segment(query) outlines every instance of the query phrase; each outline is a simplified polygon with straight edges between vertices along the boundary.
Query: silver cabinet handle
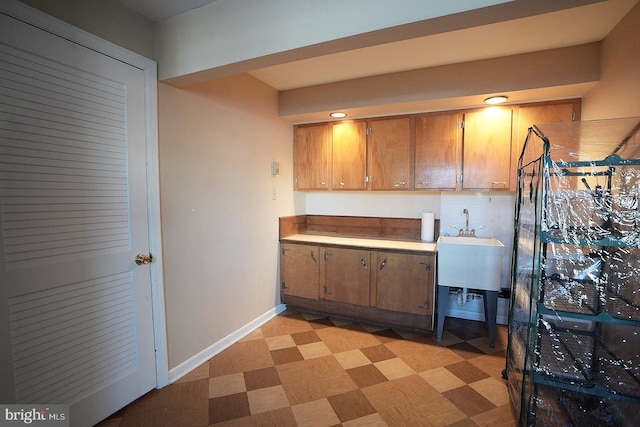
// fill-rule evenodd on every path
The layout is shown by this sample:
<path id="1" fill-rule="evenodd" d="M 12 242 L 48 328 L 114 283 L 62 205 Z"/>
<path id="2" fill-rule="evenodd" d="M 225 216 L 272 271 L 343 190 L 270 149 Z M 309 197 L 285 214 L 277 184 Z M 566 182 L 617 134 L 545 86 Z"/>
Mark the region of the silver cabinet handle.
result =
<path id="1" fill-rule="evenodd" d="M 367 269 L 368 267 L 368 266 L 365 261 L 363 257 L 361 257 L 360 260 L 361 263 L 364 268 Z"/>
<path id="2" fill-rule="evenodd" d="M 499 185 L 506 185 L 506 182 L 504 181 L 492 181 L 492 186 Z"/>
<path id="3" fill-rule="evenodd" d="M 314 254 L 313 250 L 311 250 L 310 253 L 311 259 L 315 262 L 317 263 L 317 261 Z"/>
<path id="4" fill-rule="evenodd" d="M 318 184 L 321 185 L 326 185 L 326 182 L 324 181 L 322 181 Z"/>
<path id="5" fill-rule="evenodd" d="M 393 185 L 396 187 L 403 186 L 407 183 L 404 181 L 398 181 L 400 182 L 397 182 Z"/>
<path id="6" fill-rule="evenodd" d="M 379 268 L 379 271 L 382 271 L 385 266 L 387 262 L 387 261 L 386 257 L 382 262 Z"/>
<path id="7" fill-rule="evenodd" d="M 425 270 L 427 271 L 431 271 L 431 263 L 429 262 L 420 262 L 421 265 L 425 265 Z"/>
<path id="8" fill-rule="evenodd" d="M 331 295 L 332 293 L 333 292 L 329 292 L 329 289 L 327 285 L 325 285 L 324 288 L 324 294 L 327 295 Z"/>

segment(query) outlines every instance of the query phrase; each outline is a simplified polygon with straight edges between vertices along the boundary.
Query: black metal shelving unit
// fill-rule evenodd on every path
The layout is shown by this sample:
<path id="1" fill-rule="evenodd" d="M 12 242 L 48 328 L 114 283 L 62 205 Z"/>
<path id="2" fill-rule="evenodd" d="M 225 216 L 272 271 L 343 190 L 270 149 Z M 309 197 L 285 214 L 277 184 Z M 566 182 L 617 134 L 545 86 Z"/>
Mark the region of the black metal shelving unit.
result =
<path id="1" fill-rule="evenodd" d="M 640 117 L 608 120 L 535 125 L 530 130 L 519 159 L 512 283 L 509 319 L 509 340 L 505 370 L 512 406 L 522 426 L 562 426 L 585 425 L 640 426 Z"/>

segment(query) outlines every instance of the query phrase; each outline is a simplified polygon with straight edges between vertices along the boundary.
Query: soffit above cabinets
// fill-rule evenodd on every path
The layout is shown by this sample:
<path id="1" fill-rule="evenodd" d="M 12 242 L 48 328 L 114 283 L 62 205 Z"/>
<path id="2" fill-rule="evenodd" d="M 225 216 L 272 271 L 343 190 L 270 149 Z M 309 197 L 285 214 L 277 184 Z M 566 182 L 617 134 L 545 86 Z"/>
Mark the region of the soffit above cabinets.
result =
<path id="1" fill-rule="evenodd" d="M 118 0 L 152 18 L 167 17 L 156 24 L 159 77 L 161 81 L 179 87 L 245 72 L 281 92 L 281 98 L 330 85 L 342 85 L 351 89 L 364 81 L 381 77 L 389 82 L 394 77 L 402 79 L 405 73 L 447 67 L 471 66 L 479 62 L 601 42 L 639 0 L 495 0 L 466 0 L 454 3 L 463 11 L 438 9 L 453 7 L 454 2 L 438 2 L 437 7 L 417 0 L 399 0 L 391 10 L 386 0 L 356 0 L 338 5 L 329 0 L 302 7 L 297 0 L 275 0 L 265 3 L 247 0 Z M 464 108 L 480 105 L 483 98 L 498 92 L 508 92 L 510 102 L 531 102 L 584 96 L 597 82 L 598 78 L 534 86 L 523 84 L 455 94 L 434 94 L 417 102 L 398 95 L 397 99 L 373 104 L 369 98 L 358 104 L 329 105 L 327 109 L 350 109 L 350 117 L 357 117 Z M 325 110 L 318 106 L 310 113 L 299 108 L 293 112 L 283 110 L 290 106 L 280 104 L 280 116 L 295 123 L 326 120 Z M 415 12 L 415 18 L 405 16 L 408 10 Z M 372 12 L 385 9 L 385 14 Z"/>

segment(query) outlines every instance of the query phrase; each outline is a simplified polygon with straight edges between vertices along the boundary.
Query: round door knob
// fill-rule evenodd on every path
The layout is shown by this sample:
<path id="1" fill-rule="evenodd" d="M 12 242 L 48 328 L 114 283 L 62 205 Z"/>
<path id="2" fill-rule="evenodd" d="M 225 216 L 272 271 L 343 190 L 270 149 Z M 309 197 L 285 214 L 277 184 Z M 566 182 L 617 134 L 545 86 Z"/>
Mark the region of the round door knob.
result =
<path id="1" fill-rule="evenodd" d="M 144 265 L 148 264 L 152 261 L 152 257 L 150 254 L 148 255 L 141 253 L 140 253 L 136 255 L 135 259 L 135 263 L 138 265 Z"/>

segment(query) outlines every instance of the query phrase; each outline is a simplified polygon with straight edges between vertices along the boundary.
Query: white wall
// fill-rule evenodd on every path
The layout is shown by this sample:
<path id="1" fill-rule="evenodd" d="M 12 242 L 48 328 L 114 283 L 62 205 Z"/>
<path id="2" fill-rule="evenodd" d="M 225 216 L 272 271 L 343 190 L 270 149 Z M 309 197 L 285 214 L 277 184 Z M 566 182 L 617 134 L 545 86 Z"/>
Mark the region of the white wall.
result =
<path id="1" fill-rule="evenodd" d="M 277 281 L 278 261 L 278 217 L 294 214 L 292 182 L 292 126 L 277 117 L 277 92 L 249 75 L 238 75 L 182 90 L 159 84 L 159 135 L 161 199 L 169 359 L 171 369 L 272 309 L 280 302 Z M 280 161 L 280 175 L 271 177 L 271 161 Z"/>
<path id="2" fill-rule="evenodd" d="M 640 25 L 640 3 L 637 3 L 631 10 L 609 34 L 602 43 L 601 64 L 601 80 L 583 97 L 582 120 L 588 120 L 640 116 Z"/>
<path id="3" fill-rule="evenodd" d="M 116 0 L 19 0 L 23 3 L 40 10 L 48 14 L 132 51 L 147 58 L 155 59 L 155 48 L 154 23 L 141 15 L 127 8 Z"/>
<path id="4" fill-rule="evenodd" d="M 413 218 L 420 218 L 423 212 L 429 211 L 435 212 L 437 219 L 440 208 L 440 193 L 378 192 L 349 192 L 332 191 L 328 192 L 317 192 L 301 193 L 307 196 L 299 199 L 298 203 L 304 203 L 303 214 L 332 215 L 367 216 L 378 217 Z"/>
<path id="5" fill-rule="evenodd" d="M 511 17 L 519 17 L 521 12 L 528 12 L 527 8 L 509 7 L 494 9 L 489 13 L 483 13 L 482 8 L 503 3 L 511 3 L 511 0 L 459 0 L 455 2 L 432 2 L 426 8 L 423 0 L 352 0 L 347 2 L 327 1 L 272 0 L 268 1 L 241 0 L 215 2 L 157 23 L 158 61 L 161 65 L 159 72 L 160 80 L 173 79 L 173 84 L 189 84 L 207 79 L 310 57 L 423 35 L 436 31 L 448 31 L 503 19 L 505 14 Z M 410 24 L 442 17 L 446 24 L 441 22 L 415 26 Z M 475 10 L 479 12 L 463 14 Z"/>

